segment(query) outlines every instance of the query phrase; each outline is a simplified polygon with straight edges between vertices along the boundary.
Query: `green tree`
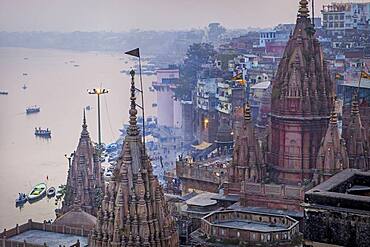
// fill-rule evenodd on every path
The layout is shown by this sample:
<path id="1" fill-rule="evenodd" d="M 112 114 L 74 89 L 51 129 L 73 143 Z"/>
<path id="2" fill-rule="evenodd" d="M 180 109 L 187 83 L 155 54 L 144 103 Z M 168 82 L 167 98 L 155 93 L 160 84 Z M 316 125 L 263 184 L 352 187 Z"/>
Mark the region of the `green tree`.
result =
<path id="1" fill-rule="evenodd" d="M 206 64 L 214 59 L 216 52 L 212 44 L 204 43 L 193 43 L 188 49 L 184 63 L 180 67 L 180 78 L 179 83 L 175 91 L 176 97 L 184 99 L 189 99 L 191 96 L 191 92 L 195 87 L 198 78 L 198 74 L 202 69 L 202 65 Z"/>

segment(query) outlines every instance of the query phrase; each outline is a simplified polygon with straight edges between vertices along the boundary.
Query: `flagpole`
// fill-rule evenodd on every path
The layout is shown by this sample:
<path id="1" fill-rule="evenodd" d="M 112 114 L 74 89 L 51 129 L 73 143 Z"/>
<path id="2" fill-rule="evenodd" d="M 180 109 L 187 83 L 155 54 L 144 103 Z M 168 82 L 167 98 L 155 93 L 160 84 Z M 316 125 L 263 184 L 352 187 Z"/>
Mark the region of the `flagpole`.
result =
<path id="1" fill-rule="evenodd" d="M 139 56 L 139 73 L 141 89 L 142 108 L 142 117 L 143 133 L 143 140 L 144 154 L 145 152 L 145 123 L 144 104 L 144 97 L 142 77 L 141 60 L 140 53 Z"/>

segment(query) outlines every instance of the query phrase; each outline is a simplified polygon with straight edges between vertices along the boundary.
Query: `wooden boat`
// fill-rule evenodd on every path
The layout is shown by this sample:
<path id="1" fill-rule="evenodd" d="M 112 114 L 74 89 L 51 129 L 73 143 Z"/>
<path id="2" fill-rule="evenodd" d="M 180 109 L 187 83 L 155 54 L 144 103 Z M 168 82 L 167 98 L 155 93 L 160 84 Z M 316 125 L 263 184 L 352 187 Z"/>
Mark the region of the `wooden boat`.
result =
<path id="1" fill-rule="evenodd" d="M 47 138 L 51 138 L 51 131 L 48 129 L 35 128 L 35 135 L 41 137 Z"/>
<path id="2" fill-rule="evenodd" d="M 26 194 L 22 193 L 19 193 L 19 195 L 17 199 L 16 200 L 16 206 L 21 205 L 27 202 L 27 198 Z"/>
<path id="3" fill-rule="evenodd" d="M 35 105 L 33 106 L 29 106 L 31 107 L 26 108 L 26 114 L 29 114 L 36 113 L 40 112 L 40 107 Z"/>
<path id="4" fill-rule="evenodd" d="M 50 198 L 55 196 L 56 192 L 56 191 L 55 187 L 50 187 L 47 191 L 47 196 Z"/>
<path id="5" fill-rule="evenodd" d="M 40 199 L 44 197 L 46 193 L 47 187 L 45 183 L 40 183 L 36 185 L 29 194 L 28 197 L 28 199 L 31 203 L 31 201 L 35 201 Z"/>

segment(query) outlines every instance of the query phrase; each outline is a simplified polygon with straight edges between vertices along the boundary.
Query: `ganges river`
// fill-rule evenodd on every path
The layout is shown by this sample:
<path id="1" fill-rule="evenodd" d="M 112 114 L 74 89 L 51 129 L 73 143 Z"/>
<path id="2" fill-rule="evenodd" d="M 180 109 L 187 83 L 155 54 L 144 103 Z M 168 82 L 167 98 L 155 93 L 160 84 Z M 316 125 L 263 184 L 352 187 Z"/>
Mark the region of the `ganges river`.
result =
<path id="1" fill-rule="evenodd" d="M 55 219 L 54 209 L 61 205 L 55 205 L 55 198 L 49 199 L 45 198 L 32 204 L 27 202 L 22 208 L 16 208 L 15 201 L 19 192 L 29 193 L 32 187 L 38 183 L 45 182 L 48 187 L 53 186 L 57 188 L 60 184 L 66 184 L 68 162 L 64 155 L 73 152 L 77 146 L 81 129 L 83 108 L 91 105 L 91 110 L 86 112 L 88 129 L 93 140 L 97 141 L 97 96 L 88 94 L 87 90 L 100 86 L 109 89 L 109 93 L 101 96 L 102 140 L 106 144 L 115 141 L 120 134 L 119 130 L 128 118 L 130 76 L 119 72 L 123 69 L 129 69 L 135 62 L 122 53 L 81 52 L 41 49 L 9 48 L 0 48 L 0 91 L 8 91 L 8 95 L 0 95 L 0 229 L 11 228 L 17 224 L 22 224 L 31 218 L 36 221 Z M 146 116 L 157 114 L 152 105 L 156 100 L 155 92 L 149 92 L 149 87 L 156 76 L 143 76 L 145 98 Z M 52 131 L 52 139 L 35 138 L 34 131 L 35 127 L 48 128 Z M 26 108 L 33 105 L 40 106 L 40 113 L 26 115 Z M 139 88 L 139 81 L 137 76 L 137 85 Z M 23 89 L 24 84 L 27 88 Z"/>

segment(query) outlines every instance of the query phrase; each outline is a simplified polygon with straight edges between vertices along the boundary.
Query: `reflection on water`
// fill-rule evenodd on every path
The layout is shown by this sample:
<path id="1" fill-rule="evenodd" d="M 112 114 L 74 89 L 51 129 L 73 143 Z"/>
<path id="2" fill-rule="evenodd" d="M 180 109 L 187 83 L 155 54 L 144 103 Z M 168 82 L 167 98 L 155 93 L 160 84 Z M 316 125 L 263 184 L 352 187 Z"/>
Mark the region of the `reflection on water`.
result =
<path id="1" fill-rule="evenodd" d="M 93 140 L 97 140 L 96 96 L 87 95 L 87 90 L 101 85 L 110 90 L 109 94 L 102 96 L 101 106 L 102 116 L 102 141 L 108 143 L 115 140 L 119 135 L 118 129 L 128 120 L 129 94 L 130 79 L 128 75 L 119 73 L 123 69 L 127 69 L 132 66 L 131 62 L 126 63 L 123 54 L 83 53 L 67 51 L 14 48 L 0 48 L 0 90 L 7 90 L 9 95 L 0 95 L 0 195 L 0 229 L 14 227 L 16 223 L 24 223 L 30 218 L 36 221 L 54 219 L 55 198 L 45 198 L 33 204 L 26 203 L 23 207 L 15 208 L 15 200 L 20 192 L 29 193 L 34 185 L 40 182 L 45 182 L 49 186 L 56 187 L 66 181 L 68 163 L 64 155 L 73 151 L 76 147 L 81 129 L 83 108 L 91 104 L 91 110 L 87 112 L 88 129 Z M 154 76 L 144 76 L 145 103 L 147 116 L 156 114 L 152 105 L 155 101 L 155 93 L 148 90 Z M 49 128 L 52 132 L 52 139 L 34 137 L 34 127 Z M 39 113 L 26 115 L 26 108 L 33 105 L 37 105 L 41 108 Z"/>

